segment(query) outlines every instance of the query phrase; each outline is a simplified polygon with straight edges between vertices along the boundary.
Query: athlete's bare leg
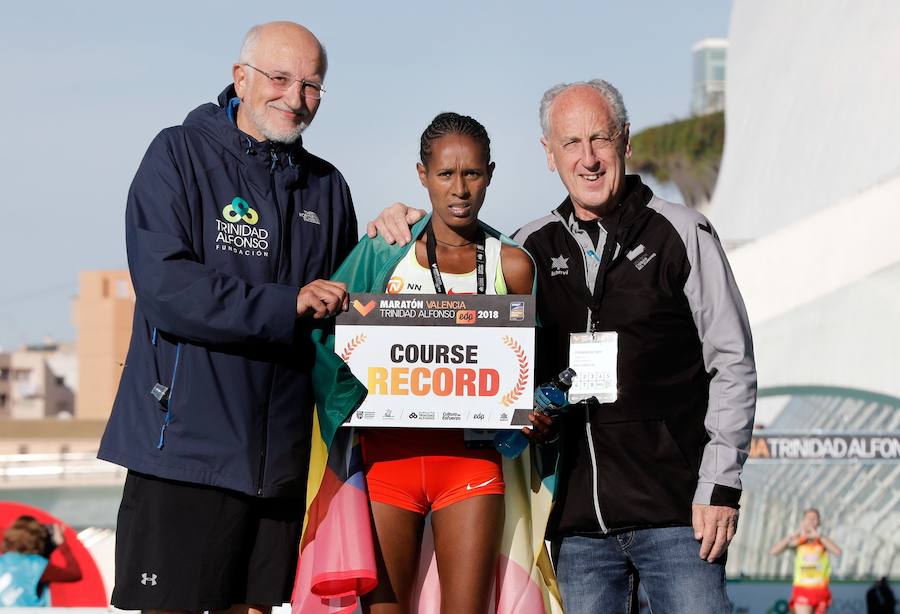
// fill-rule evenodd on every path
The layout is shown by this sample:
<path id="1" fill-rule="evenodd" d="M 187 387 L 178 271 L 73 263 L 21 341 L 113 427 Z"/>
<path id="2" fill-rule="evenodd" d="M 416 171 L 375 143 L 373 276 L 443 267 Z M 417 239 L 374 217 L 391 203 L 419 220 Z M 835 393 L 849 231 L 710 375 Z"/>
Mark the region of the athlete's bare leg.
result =
<path id="1" fill-rule="evenodd" d="M 794 605 L 794 614 L 813 614 L 814 612 L 813 607 L 809 605 Z"/>
<path id="2" fill-rule="evenodd" d="M 375 501 L 371 503 L 376 535 L 376 558 L 379 583 L 373 591 L 363 597 L 363 611 L 367 614 L 409 614 L 410 604 L 413 585 L 416 578 L 424 523 L 424 517 L 420 514 Z"/>
<path id="3" fill-rule="evenodd" d="M 497 554 L 501 540 L 504 517 L 504 497 L 496 494 L 472 497 L 433 512 L 432 524 L 441 591 L 441 614 L 482 614 L 489 611 L 488 604 L 495 575 Z"/>

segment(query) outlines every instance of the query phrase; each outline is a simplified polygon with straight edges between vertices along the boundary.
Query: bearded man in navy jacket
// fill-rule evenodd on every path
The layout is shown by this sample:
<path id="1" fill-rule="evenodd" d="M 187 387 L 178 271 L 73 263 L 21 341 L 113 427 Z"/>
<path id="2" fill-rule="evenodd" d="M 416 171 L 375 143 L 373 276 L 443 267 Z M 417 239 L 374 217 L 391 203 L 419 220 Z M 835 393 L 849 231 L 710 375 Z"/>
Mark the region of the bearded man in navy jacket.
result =
<path id="1" fill-rule="evenodd" d="M 127 255 L 136 296 L 132 338 L 116 401 L 100 447 L 99 457 L 129 468 L 118 518 L 114 605 L 123 609 L 265 611 L 290 599 L 305 501 L 312 413 L 310 326 L 348 306 L 344 285 L 326 281 L 357 241 L 357 225 L 349 190 L 337 168 L 306 151 L 300 135 L 313 119 L 323 97 L 327 58 L 323 46 L 307 28 L 286 21 L 252 27 L 233 67 L 234 82 L 218 96 L 218 104 L 199 105 L 180 126 L 164 129 L 152 142 L 131 185 L 126 210 Z"/>

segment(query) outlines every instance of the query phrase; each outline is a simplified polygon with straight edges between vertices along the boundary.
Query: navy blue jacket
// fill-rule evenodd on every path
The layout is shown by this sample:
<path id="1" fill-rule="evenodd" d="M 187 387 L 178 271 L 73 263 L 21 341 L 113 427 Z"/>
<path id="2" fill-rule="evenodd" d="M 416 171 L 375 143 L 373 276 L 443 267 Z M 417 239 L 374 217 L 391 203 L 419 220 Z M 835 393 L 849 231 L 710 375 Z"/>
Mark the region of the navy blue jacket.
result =
<path id="1" fill-rule="evenodd" d="M 336 167 L 304 150 L 300 142 L 291 146 L 256 141 L 236 128 L 233 86 L 220 95 L 218 105 L 204 104 L 189 114 L 183 125 L 163 130 L 150 145 L 130 188 L 126 212 L 126 237 L 128 260 L 136 298 L 132 337 L 116 400 L 100 446 L 99 457 L 136 471 L 170 479 L 213 485 L 263 497 L 286 496 L 301 498 L 305 495 L 312 413 L 310 321 L 296 320 L 296 300 L 300 287 L 316 279 L 329 278 L 357 241 L 357 224 L 348 187 Z"/>

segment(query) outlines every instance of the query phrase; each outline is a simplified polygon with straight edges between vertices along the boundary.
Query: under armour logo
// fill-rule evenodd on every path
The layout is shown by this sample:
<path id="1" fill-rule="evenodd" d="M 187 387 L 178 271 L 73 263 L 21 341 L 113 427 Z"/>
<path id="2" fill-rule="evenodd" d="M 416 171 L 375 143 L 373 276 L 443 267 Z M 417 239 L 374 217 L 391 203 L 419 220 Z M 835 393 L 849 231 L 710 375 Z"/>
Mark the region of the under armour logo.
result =
<path id="1" fill-rule="evenodd" d="M 141 584 L 146 586 L 148 585 L 153 586 L 157 586 L 157 577 L 158 577 L 156 573 L 147 573 L 145 572 L 141 574 Z"/>

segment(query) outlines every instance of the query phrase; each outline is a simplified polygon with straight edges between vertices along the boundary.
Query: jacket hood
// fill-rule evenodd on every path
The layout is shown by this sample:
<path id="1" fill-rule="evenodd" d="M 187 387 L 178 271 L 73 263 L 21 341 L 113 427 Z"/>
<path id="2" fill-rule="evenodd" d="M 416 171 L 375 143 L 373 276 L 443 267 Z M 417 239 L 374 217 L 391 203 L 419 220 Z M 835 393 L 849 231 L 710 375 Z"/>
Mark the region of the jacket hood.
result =
<path id="1" fill-rule="evenodd" d="M 299 174 L 299 170 L 306 155 L 302 142 L 302 137 L 290 145 L 268 141 L 260 141 L 240 130 L 236 123 L 236 115 L 239 102 L 233 84 L 229 84 L 219 95 L 216 103 L 204 103 L 189 113 L 183 123 L 184 127 L 202 132 L 206 137 L 218 143 L 243 164 L 264 166 L 272 173 L 281 170 L 294 171 Z"/>

